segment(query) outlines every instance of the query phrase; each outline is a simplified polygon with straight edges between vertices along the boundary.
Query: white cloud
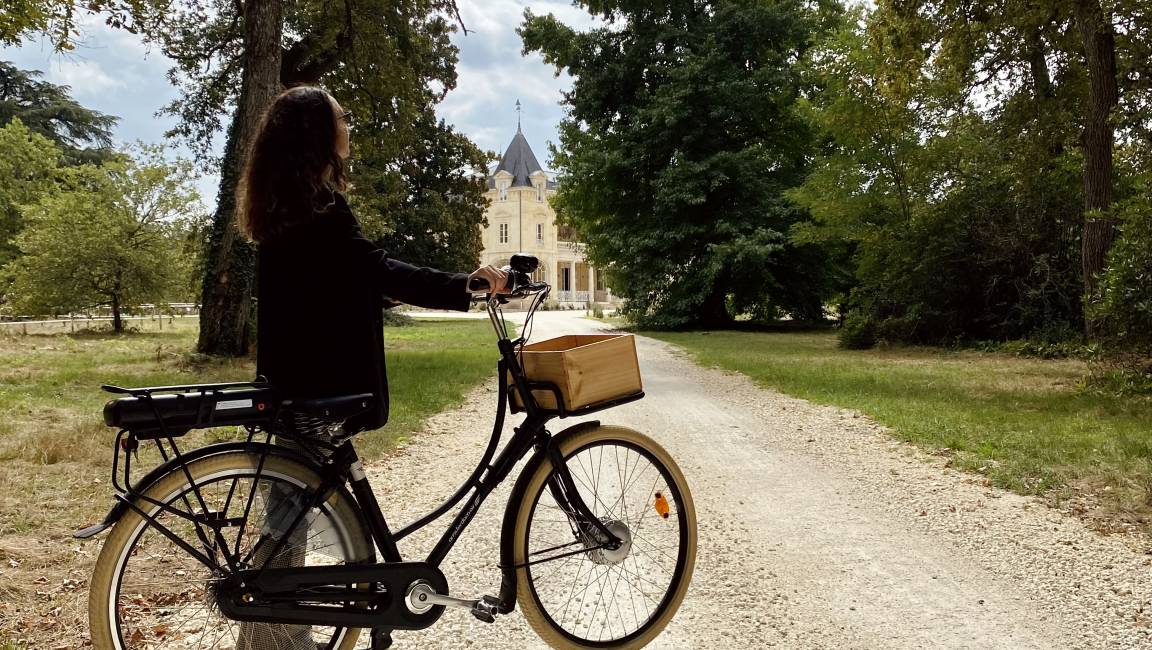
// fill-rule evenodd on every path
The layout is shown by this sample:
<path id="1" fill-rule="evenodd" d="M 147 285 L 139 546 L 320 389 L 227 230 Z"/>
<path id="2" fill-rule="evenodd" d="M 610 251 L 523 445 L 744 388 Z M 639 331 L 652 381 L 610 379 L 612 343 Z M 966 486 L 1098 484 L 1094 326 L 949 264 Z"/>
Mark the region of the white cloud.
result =
<path id="1" fill-rule="evenodd" d="M 523 131 L 542 163 L 547 156 L 547 143 L 557 141 L 556 128 L 563 115 L 562 92 L 571 88 L 571 79 L 566 73 L 557 77 L 555 69 L 537 53 L 522 56 L 522 41 L 515 31 L 522 21 L 525 7 L 538 15 L 555 14 L 560 20 L 580 30 L 596 25 L 596 20 L 581 8 L 565 2 L 525 2 L 518 0 L 488 0 L 483 2 L 460 2 L 461 18 L 469 31 L 468 35 L 456 34 L 452 40 L 460 50 L 457 86 L 438 108 L 438 113 L 482 147 L 502 153 L 515 132 L 517 116 L 513 106 L 519 99 L 523 108 L 521 116 Z"/>
<path id="2" fill-rule="evenodd" d="M 99 63 L 93 60 L 79 60 L 57 59 L 52 61 L 48 76 L 53 83 L 70 86 L 73 96 L 83 103 L 87 99 L 98 98 L 108 91 L 127 87 L 127 81 L 121 77 L 115 78 L 108 74 Z"/>
<path id="3" fill-rule="evenodd" d="M 555 76 L 555 68 L 544 63 L 539 54 L 521 55 L 522 43 L 515 31 L 523 19 L 524 8 L 530 8 L 536 15 L 555 14 L 561 21 L 583 30 L 598 22 L 581 8 L 564 1 L 535 2 L 520 0 L 460 0 L 461 16 L 470 33 L 457 33 L 452 40 L 461 49 L 457 85 L 438 109 L 438 114 L 483 147 L 501 154 L 515 132 L 517 116 L 513 106 L 518 98 L 523 103 L 522 129 L 543 164 L 549 165 L 547 143 L 556 141 L 556 128 L 563 115 L 562 92 L 572 86 L 568 75 Z M 0 59 L 11 60 L 19 68 L 43 70 L 46 81 L 72 86 L 74 96 L 86 106 L 121 118 L 114 135 L 119 142 L 162 142 L 163 132 L 174 125 L 172 117 L 156 117 L 154 113 L 177 95 L 164 74 L 172 63 L 136 35 L 106 27 L 99 17 L 83 17 L 81 43 L 72 55 L 55 55 L 48 44 L 34 40 L 18 48 L 0 48 Z M 213 203 L 218 181 L 216 175 L 206 174 L 198 184 L 207 203 Z M 222 145 L 223 133 L 216 138 L 217 148 Z M 188 154 L 177 145 L 174 152 Z"/>

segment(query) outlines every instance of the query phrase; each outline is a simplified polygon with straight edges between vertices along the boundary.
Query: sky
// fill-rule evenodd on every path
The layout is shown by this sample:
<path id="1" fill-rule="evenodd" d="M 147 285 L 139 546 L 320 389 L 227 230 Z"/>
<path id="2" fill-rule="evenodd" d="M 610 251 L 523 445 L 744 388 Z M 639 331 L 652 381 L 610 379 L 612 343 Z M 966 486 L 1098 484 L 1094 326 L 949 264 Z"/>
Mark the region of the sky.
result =
<path id="1" fill-rule="evenodd" d="M 524 0 L 458 0 L 461 16 L 470 33 L 456 33 L 452 40 L 460 49 L 457 86 L 438 107 L 438 114 L 484 149 L 502 153 L 517 130 L 516 100 L 522 102 L 521 127 L 538 158 L 549 167 L 547 143 L 557 141 L 556 128 L 563 116 L 562 93 L 572 85 L 568 75 L 555 76 L 555 68 L 544 63 L 539 54 L 521 55 L 522 44 L 515 32 L 527 7 L 540 16 L 551 12 L 567 24 L 580 28 L 591 26 L 593 18 L 569 2 Z M 113 134 L 118 143 L 164 141 L 163 133 L 175 123 L 172 117 L 155 115 L 160 108 L 178 95 L 165 76 L 171 62 L 158 51 L 145 45 L 138 36 L 104 26 L 99 19 L 85 21 L 82 41 L 73 53 L 58 55 L 45 42 L 34 40 L 17 47 L 0 47 L 0 60 L 8 60 L 21 69 L 41 70 L 44 80 L 71 87 L 73 97 L 84 106 L 121 118 Z M 218 175 L 207 169 L 197 185 L 207 206 L 214 205 Z M 175 155 L 189 155 L 175 140 L 170 143 Z M 219 133 L 214 141 L 219 151 L 224 135 Z"/>

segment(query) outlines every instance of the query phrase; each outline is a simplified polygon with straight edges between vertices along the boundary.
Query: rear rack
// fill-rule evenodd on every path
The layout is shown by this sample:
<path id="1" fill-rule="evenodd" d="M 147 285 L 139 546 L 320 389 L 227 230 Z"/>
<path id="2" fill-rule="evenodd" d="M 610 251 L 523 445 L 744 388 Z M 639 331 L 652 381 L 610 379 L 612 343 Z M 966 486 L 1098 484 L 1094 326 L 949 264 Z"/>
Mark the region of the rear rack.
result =
<path id="1" fill-rule="evenodd" d="M 266 381 L 253 381 L 251 382 L 233 382 L 202 384 L 178 385 L 132 388 L 128 388 L 105 384 L 100 387 L 104 391 L 116 394 L 126 394 L 139 397 L 151 395 L 156 392 L 198 391 L 204 392 L 235 388 L 247 387 L 262 388 L 272 386 Z"/>

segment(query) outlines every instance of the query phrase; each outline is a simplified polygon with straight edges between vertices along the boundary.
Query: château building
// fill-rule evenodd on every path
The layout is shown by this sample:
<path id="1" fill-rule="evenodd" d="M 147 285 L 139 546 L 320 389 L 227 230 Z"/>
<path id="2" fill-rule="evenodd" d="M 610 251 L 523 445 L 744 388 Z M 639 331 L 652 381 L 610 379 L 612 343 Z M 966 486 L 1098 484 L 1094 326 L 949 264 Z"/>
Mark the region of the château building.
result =
<path id="1" fill-rule="evenodd" d="M 524 252 L 538 257 L 541 263 L 535 279 L 547 281 L 553 286 L 552 297 L 563 304 L 583 306 L 589 302 L 609 303 L 613 299 L 596 271 L 586 260 L 584 245 L 577 242 L 574 232 L 569 227 L 558 227 L 550 199 L 556 192 L 556 183 L 542 167 L 519 127 L 496 168 L 487 178 L 489 207 L 486 213 L 487 225 L 483 232 L 482 264 L 505 266 L 513 253 Z"/>

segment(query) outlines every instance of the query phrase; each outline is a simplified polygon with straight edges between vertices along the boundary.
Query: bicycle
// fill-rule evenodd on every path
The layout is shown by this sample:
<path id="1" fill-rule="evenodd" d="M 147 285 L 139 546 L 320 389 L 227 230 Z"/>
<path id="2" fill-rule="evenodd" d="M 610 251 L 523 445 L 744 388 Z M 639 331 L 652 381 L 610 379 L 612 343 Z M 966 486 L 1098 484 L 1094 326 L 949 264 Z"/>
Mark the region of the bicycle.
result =
<path id="1" fill-rule="evenodd" d="M 393 630 L 419 630 L 433 625 L 447 608 L 464 608 L 486 623 L 513 611 L 517 602 L 537 635 L 556 648 L 641 648 L 657 636 L 676 613 L 691 580 L 696 550 L 696 515 L 684 476 L 664 448 L 637 431 L 589 420 L 552 435 L 545 426 L 553 419 L 584 415 L 643 398 L 643 392 L 578 409 L 567 409 L 558 386 L 526 378 L 518 354 L 530 335 L 532 316 L 551 290 L 547 283 L 531 281 L 536 258 L 517 254 L 509 265 L 511 297 L 531 300 L 520 338 L 510 339 L 501 310 L 508 298 L 490 293 L 482 298 L 497 335 L 499 390 L 493 431 L 480 460 L 468 479 L 439 507 L 396 531 L 390 530 L 351 441 L 338 425 L 371 406 L 372 394 L 305 400 L 279 400 L 274 387 L 262 381 L 137 388 L 102 387 L 123 396 L 106 404 L 105 423 L 118 428 L 112 468 L 116 502 L 104 521 L 74 534 L 85 539 L 111 528 L 97 561 L 90 587 L 89 618 L 94 648 L 264 648 L 353 649 L 366 629 L 368 648 L 388 648 Z M 440 565 L 492 490 L 530 453 L 506 503 L 499 543 L 499 594 L 470 599 L 451 596 Z M 396 543 L 464 503 L 424 561 L 403 560 Z M 241 426 L 247 439 L 181 450 L 177 441 L 194 428 Z M 289 416 L 324 422 L 335 434 L 330 440 L 294 435 L 284 424 Z M 162 463 L 133 481 L 133 461 L 142 443 L 154 442 Z M 525 418 L 497 455 L 508 408 Z M 553 393 L 556 408 L 542 409 L 533 391 Z M 292 441 L 293 448 L 273 443 L 273 436 Z"/>

